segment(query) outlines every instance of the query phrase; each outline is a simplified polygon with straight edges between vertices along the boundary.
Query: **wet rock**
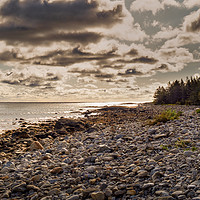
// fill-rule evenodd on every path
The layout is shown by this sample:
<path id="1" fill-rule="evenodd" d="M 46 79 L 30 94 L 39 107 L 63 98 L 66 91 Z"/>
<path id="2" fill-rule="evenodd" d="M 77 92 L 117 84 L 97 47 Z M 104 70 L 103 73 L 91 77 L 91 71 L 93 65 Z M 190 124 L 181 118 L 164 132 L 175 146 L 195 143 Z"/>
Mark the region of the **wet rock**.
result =
<path id="1" fill-rule="evenodd" d="M 69 119 L 64 118 L 60 119 L 56 122 L 55 127 L 55 129 L 61 129 L 63 128 L 68 131 L 71 132 L 84 130 L 85 128 L 85 124 L 83 122 L 70 119 Z"/>
<path id="2" fill-rule="evenodd" d="M 17 131 L 14 131 L 12 135 L 12 137 L 25 138 L 30 138 L 30 136 L 27 130 L 21 130 Z"/>

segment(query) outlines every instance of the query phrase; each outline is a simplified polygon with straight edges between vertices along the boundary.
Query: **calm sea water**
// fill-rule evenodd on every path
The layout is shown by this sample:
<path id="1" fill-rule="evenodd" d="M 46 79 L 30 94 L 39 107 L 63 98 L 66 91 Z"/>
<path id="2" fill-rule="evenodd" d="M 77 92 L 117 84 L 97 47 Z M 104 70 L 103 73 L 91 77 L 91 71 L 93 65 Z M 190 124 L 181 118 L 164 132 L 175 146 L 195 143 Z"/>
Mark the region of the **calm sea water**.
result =
<path id="1" fill-rule="evenodd" d="M 98 103 L 42 103 L 36 102 L 38 103 L 21 102 L 13 103 L 15 102 L 9 103 L 0 103 L 0 132 L 4 131 L 5 130 L 13 129 L 18 127 L 21 125 L 20 120 L 20 119 L 24 119 L 25 122 L 29 122 L 31 123 L 53 119 L 57 119 L 61 117 L 70 117 L 74 118 L 83 116 L 83 112 L 94 109 L 100 108 L 104 106 L 120 105 L 129 106 L 137 106 L 137 104 L 135 103 L 120 102 Z"/>

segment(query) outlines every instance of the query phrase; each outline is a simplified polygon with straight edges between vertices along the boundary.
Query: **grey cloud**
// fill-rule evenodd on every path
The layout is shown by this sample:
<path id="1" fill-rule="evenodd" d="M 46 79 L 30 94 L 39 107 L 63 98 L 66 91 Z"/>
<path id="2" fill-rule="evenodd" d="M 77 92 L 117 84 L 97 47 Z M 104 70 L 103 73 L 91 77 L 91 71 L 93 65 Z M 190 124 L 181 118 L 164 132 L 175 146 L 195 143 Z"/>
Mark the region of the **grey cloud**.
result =
<path id="1" fill-rule="evenodd" d="M 68 51 L 55 51 L 48 53 L 45 55 L 32 58 L 32 62 L 35 64 L 42 65 L 68 66 L 76 63 L 80 63 L 84 62 L 95 61 L 99 62 L 100 61 L 105 61 L 105 63 L 108 59 L 118 57 L 118 54 L 115 53 L 116 50 L 107 51 L 100 53 L 94 54 L 90 52 L 86 52 L 79 47 L 77 47 L 73 49 Z"/>
<path id="2" fill-rule="evenodd" d="M 47 73 L 46 77 L 40 77 L 35 75 L 31 75 L 27 76 L 23 73 L 12 73 L 12 72 L 8 75 L 10 76 L 5 77 L 0 81 L 3 83 L 5 83 L 11 85 L 17 85 L 31 87 L 42 87 L 47 89 L 50 88 L 54 88 L 52 83 L 61 79 L 57 76 L 53 74 Z"/>
<path id="3" fill-rule="evenodd" d="M 134 58 L 136 59 L 127 60 L 121 59 L 117 60 L 117 62 L 124 63 L 139 63 L 150 64 L 154 64 L 159 61 L 157 59 L 146 56 L 141 56 L 143 57 Z"/>
<path id="4" fill-rule="evenodd" d="M 132 49 L 126 54 L 129 55 L 134 56 L 138 55 L 138 51 L 136 49 Z"/>
<path id="5" fill-rule="evenodd" d="M 195 20 L 193 21 L 189 24 L 188 24 L 186 28 L 188 32 L 195 32 L 200 31 L 200 14 L 199 17 Z"/>
<path id="6" fill-rule="evenodd" d="M 115 49 L 109 50 L 111 51 L 106 51 L 99 53 L 96 54 L 82 50 L 80 46 L 77 47 L 70 50 L 66 50 L 66 51 L 62 50 L 52 51 L 40 56 L 34 56 L 31 58 L 25 58 L 20 54 L 22 53 L 13 50 L 11 51 L 7 51 L 0 53 L 0 61 L 17 61 L 21 63 L 22 64 L 31 64 L 40 65 L 59 66 L 68 66 L 77 63 L 79 63 L 93 61 L 99 62 L 97 64 L 101 62 L 106 63 L 108 62 L 110 58 L 115 58 L 119 56 L 115 51 L 117 51 Z"/>
<path id="7" fill-rule="evenodd" d="M 103 79 L 107 79 L 114 78 L 114 74 L 110 74 L 103 73 L 95 75 L 96 78 Z"/>
<path id="8" fill-rule="evenodd" d="M 16 0 L 10 0 L 1 7 L 0 12 L 0 16 L 4 19 L 0 26 L 0 40 L 23 42 L 28 42 L 34 44 L 34 43 L 45 42 L 52 40 L 59 41 L 65 40 L 70 41 L 80 42 L 84 40 L 89 41 L 93 41 L 101 39 L 101 34 L 89 33 L 79 33 L 80 31 L 89 27 L 97 27 L 102 26 L 108 28 L 121 21 L 123 17 L 122 10 L 122 5 L 117 5 L 111 9 L 100 11 L 99 10 L 98 0 L 86 1 L 88 0 L 60 1 L 62 0 L 49 3 L 47 1 L 35 0 L 26 0 L 22 1 Z M 65 30 L 71 32 L 67 34 L 62 32 Z M 42 34 L 45 36 L 38 36 Z M 57 32 L 61 30 L 61 33 Z"/>
<path id="9" fill-rule="evenodd" d="M 168 70 L 169 69 L 167 64 L 160 64 L 162 65 L 154 70 Z"/>
<path id="10" fill-rule="evenodd" d="M 14 51 L 6 51 L 1 53 L 0 54 L 0 61 L 8 61 L 15 60 L 19 60 L 18 55 L 18 53 Z"/>
<path id="11" fill-rule="evenodd" d="M 101 67 L 102 69 L 107 68 L 117 69 L 121 69 L 125 66 L 123 65 L 109 64 L 103 64 L 105 65 L 101 65 Z"/>
<path id="12" fill-rule="evenodd" d="M 150 58 L 147 56 L 141 56 L 143 57 L 136 58 L 131 61 L 138 63 L 142 63 L 155 64 L 157 61 L 158 63 L 158 60 L 154 58 Z"/>
<path id="13" fill-rule="evenodd" d="M 40 31 L 29 30 L 25 30 L 18 28 L 16 28 L 12 30 L 8 29 L 9 30 L 5 30 L 5 27 L 0 27 L 0 40 L 6 40 L 8 44 L 19 43 L 17 42 L 23 43 L 27 43 L 33 45 L 37 45 L 42 44 L 47 45 L 53 42 L 66 41 L 72 43 L 78 43 L 86 45 L 86 44 L 91 43 L 96 43 L 100 41 L 103 37 L 103 35 L 99 33 L 89 32 L 79 32 L 59 33 L 52 33 L 41 35 L 40 35 L 36 33 Z"/>
<path id="14" fill-rule="evenodd" d="M 76 68 L 72 70 L 69 70 L 69 72 L 74 73 L 79 73 L 81 77 L 82 76 L 89 76 L 94 75 L 95 78 L 102 79 L 102 80 L 107 79 L 114 78 L 114 75 L 112 74 L 107 73 L 103 73 L 100 69 L 80 69 Z"/>
<path id="15" fill-rule="evenodd" d="M 136 75 L 134 76 L 138 75 L 137 76 L 143 75 L 143 73 L 139 71 L 137 71 L 137 70 L 133 68 L 134 69 L 128 69 L 124 72 L 126 73 L 118 73 L 119 76 L 129 76 Z"/>
<path id="16" fill-rule="evenodd" d="M 74 73 L 78 73 L 82 75 L 83 76 L 88 76 L 96 74 L 101 74 L 101 71 L 98 69 L 80 69 L 76 68 L 72 70 L 69 70 L 69 72 Z"/>
<path id="17" fill-rule="evenodd" d="M 139 88 L 130 88 L 130 91 L 139 91 L 141 89 Z"/>
<path id="18" fill-rule="evenodd" d="M 112 79 L 107 79 L 106 82 L 111 83 L 119 84 L 122 83 L 127 83 L 130 82 L 126 79 L 120 79 L 116 80 Z"/>

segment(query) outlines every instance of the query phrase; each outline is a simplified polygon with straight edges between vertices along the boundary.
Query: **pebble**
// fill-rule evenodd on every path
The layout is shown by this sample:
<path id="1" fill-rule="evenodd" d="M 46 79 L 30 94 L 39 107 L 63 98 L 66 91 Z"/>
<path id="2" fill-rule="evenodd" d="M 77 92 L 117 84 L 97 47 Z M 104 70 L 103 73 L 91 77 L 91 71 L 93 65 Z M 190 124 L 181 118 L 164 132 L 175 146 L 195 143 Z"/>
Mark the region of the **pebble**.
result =
<path id="1" fill-rule="evenodd" d="M 163 190 L 158 190 L 160 191 L 156 191 L 155 194 L 159 196 L 169 196 L 169 193 L 168 192 Z"/>
<path id="2" fill-rule="evenodd" d="M 144 170 L 140 170 L 142 171 L 139 171 L 137 176 L 140 178 L 142 178 L 147 177 L 149 173 L 147 172 L 149 171 Z"/>
<path id="3" fill-rule="evenodd" d="M 57 167 L 53 168 L 50 172 L 53 174 L 58 174 L 63 172 L 63 168 L 61 167 Z"/>
<path id="4" fill-rule="evenodd" d="M 67 198 L 67 200 L 79 200 L 80 199 L 79 195 L 74 195 L 72 196 Z"/>
<path id="5" fill-rule="evenodd" d="M 37 141 L 35 141 L 31 144 L 30 149 L 31 151 L 36 150 L 42 150 L 45 148 Z"/>
<path id="6" fill-rule="evenodd" d="M 111 197 L 112 195 L 112 190 L 111 190 L 108 188 L 105 189 L 105 194 L 107 197 Z"/>
<path id="7" fill-rule="evenodd" d="M 137 199 L 162 200 L 189 199 L 196 200 L 200 199 L 200 182 L 198 178 L 200 175 L 199 167 L 200 155 L 199 143 L 200 139 L 199 130 L 200 122 L 198 116 L 192 113 L 196 107 L 190 106 L 175 106 L 176 109 L 183 111 L 183 115 L 177 120 L 167 122 L 154 125 L 149 125 L 146 120 L 165 109 L 174 107 L 170 105 L 164 106 L 154 106 L 149 104 L 141 108 L 137 108 L 132 110 L 106 111 L 97 116 L 87 117 L 87 119 L 67 120 L 64 118 L 57 123 L 56 121 L 36 125 L 32 127 L 11 131 L 0 138 L 0 199 L 23 199 L 38 200 L 67 199 L 71 200 L 86 199 L 100 200 Z"/>
<path id="8" fill-rule="evenodd" d="M 172 196 L 176 198 L 178 198 L 178 196 L 183 195 L 183 191 L 176 191 L 172 193 Z"/>
<path id="9" fill-rule="evenodd" d="M 132 195 L 130 196 L 136 195 L 136 191 L 134 190 L 127 190 L 127 194 L 126 192 L 127 195 Z"/>
<path id="10" fill-rule="evenodd" d="M 185 151 L 184 154 L 186 157 L 189 157 L 193 155 L 194 153 L 191 151 Z"/>
<path id="11" fill-rule="evenodd" d="M 93 200 L 104 200 L 105 198 L 105 196 L 103 192 L 95 192 L 91 193 L 91 196 Z"/>
<path id="12" fill-rule="evenodd" d="M 86 168 L 86 171 L 90 173 L 94 173 L 96 169 L 96 167 L 94 166 L 90 166 Z"/>

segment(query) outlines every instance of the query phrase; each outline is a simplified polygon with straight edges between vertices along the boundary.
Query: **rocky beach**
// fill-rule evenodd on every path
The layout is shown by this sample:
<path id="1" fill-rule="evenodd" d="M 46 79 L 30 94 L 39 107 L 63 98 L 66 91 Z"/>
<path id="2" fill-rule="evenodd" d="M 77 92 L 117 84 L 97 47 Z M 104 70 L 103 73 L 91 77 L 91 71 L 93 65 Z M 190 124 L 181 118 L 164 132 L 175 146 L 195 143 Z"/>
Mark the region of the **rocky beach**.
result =
<path id="1" fill-rule="evenodd" d="M 95 111 L 96 115 L 94 115 L 90 112 L 85 113 L 85 118 L 71 119 L 61 118 L 58 120 L 45 122 L 31 125 L 24 123 L 21 128 L 7 131 L 1 135 L 0 142 L 0 199 L 51 200 L 126 200 L 130 199 L 135 200 L 162 200 L 185 199 L 200 200 L 200 114 L 196 113 L 197 106 L 161 105 L 154 105 L 150 104 L 142 104 L 134 108 L 116 106 L 112 107 L 108 107 Z M 171 109 L 182 112 L 182 115 L 177 119 L 162 123 L 153 124 L 148 123 L 158 114 L 167 109 Z"/>

